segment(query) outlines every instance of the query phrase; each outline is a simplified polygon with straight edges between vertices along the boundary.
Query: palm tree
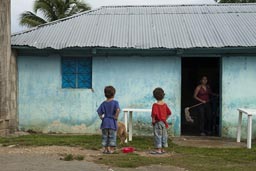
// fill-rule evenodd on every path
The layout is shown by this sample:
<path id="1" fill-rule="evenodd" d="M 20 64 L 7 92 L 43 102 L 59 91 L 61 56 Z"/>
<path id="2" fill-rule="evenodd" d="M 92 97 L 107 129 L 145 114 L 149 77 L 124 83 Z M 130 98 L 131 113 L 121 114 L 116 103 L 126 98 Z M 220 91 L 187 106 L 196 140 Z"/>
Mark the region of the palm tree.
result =
<path id="1" fill-rule="evenodd" d="M 86 11 L 91 9 L 89 5 L 87 4 L 82 0 L 35 0 L 34 5 L 34 10 L 33 8 L 34 13 L 29 11 L 26 11 L 20 15 L 20 25 L 30 27 L 34 27 L 39 25 L 42 24 L 53 21 L 73 15 L 81 12 Z M 37 15 L 39 11 L 41 15 L 42 14 L 43 18 Z"/>

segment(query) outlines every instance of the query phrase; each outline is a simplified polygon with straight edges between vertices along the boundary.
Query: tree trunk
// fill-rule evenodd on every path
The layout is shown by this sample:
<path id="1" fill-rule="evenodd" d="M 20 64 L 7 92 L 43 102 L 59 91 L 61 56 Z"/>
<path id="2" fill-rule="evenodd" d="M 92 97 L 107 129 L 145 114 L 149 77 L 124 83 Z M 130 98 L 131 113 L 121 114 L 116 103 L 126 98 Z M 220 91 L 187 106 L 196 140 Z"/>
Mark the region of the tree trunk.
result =
<path id="1" fill-rule="evenodd" d="M 10 17 L 10 0 L 0 0 L 0 135 L 4 136 L 14 132 L 17 127 L 17 109 L 16 100 L 17 95 L 16 80 L 17 76 L 16 61 L 15 52 L 11 53 L 11 40 Z"/>

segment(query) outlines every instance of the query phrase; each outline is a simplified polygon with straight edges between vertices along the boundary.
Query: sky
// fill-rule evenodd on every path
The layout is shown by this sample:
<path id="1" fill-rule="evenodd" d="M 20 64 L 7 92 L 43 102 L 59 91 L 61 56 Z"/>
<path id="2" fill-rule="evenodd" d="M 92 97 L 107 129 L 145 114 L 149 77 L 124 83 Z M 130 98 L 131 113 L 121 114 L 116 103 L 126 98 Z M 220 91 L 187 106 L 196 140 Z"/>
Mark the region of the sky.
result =
<path id="1" fill-rule="evenodd" d="M 90 5 L 93 10 L 102 6 L 119 5 L 153 5 L 172 4 L 212 4 L 216 2 L 213 0 L 84 0 L 86 3 Z M 28 29 L 25 27 L 21 27 L 19 24 L 19 18 L 20 14 L 26 11 L 33 11 L 33 2 L 36 0 L 11 0 L 11 32 L 14 33 L 22 31 Z"/>

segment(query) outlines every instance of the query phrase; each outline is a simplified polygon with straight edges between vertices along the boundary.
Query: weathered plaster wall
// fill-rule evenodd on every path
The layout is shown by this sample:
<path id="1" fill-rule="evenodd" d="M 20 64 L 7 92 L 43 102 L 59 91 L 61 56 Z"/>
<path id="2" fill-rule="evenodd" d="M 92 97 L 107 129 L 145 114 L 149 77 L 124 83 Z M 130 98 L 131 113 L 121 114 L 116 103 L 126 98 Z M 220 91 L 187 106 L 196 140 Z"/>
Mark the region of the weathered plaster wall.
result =
<path id="1" fill-rule="evenodd" d="M 32 129 L 47 132 L 90 133 L 99 133 L 100 120 L 97 115 L 96 110 L 100 103 L 105 99 L 103 90 L 106 85 L 112 85 L 117 89 L 116 98 L 120 104 L 120 108 L 128 107 L 147 108 L 151 108 L 152 103 L 155 101 L 152 96 L 152 92 L 154 88 L 160 86 L 165 90 L 166 96 L 165 100 L 171 108 L 173 113 L 172 117 L 167 121 L 172 124 L 170 130 L 171 134 L 180 135 L 180 74 L 180 59 L 175 57 L 93 57 L 93 74 L 92 81 L 93 91 L 90 89 L 61 89 L 61 73 L 60 56 L 56 55 L 46 57 L 18 56 L 19 83 L 18 106 L 20 128 L 25 129 Z M 135 134 L 151 134 L 150 117 L 150 113 L 134 113 L 134 122 Z M 123 113 L 120 113 L 120 120 L 123 120 Z"/>
<path id="2" fill-rule="evenodd" d="M 223 59 L 222 68 L 223 72 L 222 79 L 222 137 L 236 137 L 236 131 L 238 120 L 238 113 L 237 108 L 241 107 L 246 108 L 256 108 L 256 90 L 255 92 L 256 85 L 256 57 L 224 57 Z M 242 134 L 242 138 L 246 138 L 247 128 L 247 117 L 243 116 Z M 253 137 L 256 137 L 256 131 L 255 118 L 253 118 Z"/>
<path id="3" fill-rule="evenodd" d="M 96 107 L 100 104 L 104 98 L 103 90 L 105 85 L 112 85 L 117 88 L 116 99 L 120 102 L 121 108 L 131 107 L 134 108 L 150 108 L 155 101 L 152 94 L 153 89 L 157 87 L 162 87 L 165 91 L 165 100 L 170 107 L 173 113 L 172 117 L 167 122 L 172 123 L 171 130 L 172 134 L 179 135 L 180 133 L 180 96 L 181 92 L 180 63 L 180 59 L 173 57 L 135 57 L 99 57 L 95 58 L 93 68 L 94 72 L 93 77 L 93 87 L 95 90 L 95 94 L 97 97 Z M 134 113 L 134 121 L 138 121 L 134 125 L 135 129 L 135 133 L 142 134 L 151 133 L 152 129 L 150 125 L 151 121 L 150 113 Z M 121 114 L 121 119 L 123 119 L 123 114 Z"/>
<path id="4" fill-rule="evenodd" d="M 97 116 L 93 115 L 94 111 L 93 104 L 94 98 L 92 91 L 87 89 L 61 89 L 61 65 L 59 56 L 39 57 L 32 57 L 24 56 L 22 57 L 18 57 L 18 67 L 19 91 L 18 96 L 19 120 L 20 128 L 39 130 L 45 132 L 53 131 L 54 132 L 65 132 L 78 133 L 90 131 L 94 131 L 92 127 L 90 127 L 94 122 Z"/>

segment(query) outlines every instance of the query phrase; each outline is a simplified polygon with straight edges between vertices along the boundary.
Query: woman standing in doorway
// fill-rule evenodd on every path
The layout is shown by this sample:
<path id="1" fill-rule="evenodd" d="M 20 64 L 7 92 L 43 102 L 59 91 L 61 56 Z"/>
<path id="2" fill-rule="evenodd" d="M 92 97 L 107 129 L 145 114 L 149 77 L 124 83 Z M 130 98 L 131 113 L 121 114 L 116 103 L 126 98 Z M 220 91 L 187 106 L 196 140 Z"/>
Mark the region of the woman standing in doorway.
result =
<path id="1" fill-rule="evenodd" d="M 202 76 L 200 82 L 200 84 L 195 88 L 194 93 L 194 97 L 198 102 L 202 103 L 198 108 L 200 116 L 200 134 L 201 136 L 210 135 L 212 134 L 212 118 L 210 101 L 210 96 L 213 95 L 214 95 L 211 90 L 209 84 L 208 86 L 208 81 L 207 76 Z"/>

